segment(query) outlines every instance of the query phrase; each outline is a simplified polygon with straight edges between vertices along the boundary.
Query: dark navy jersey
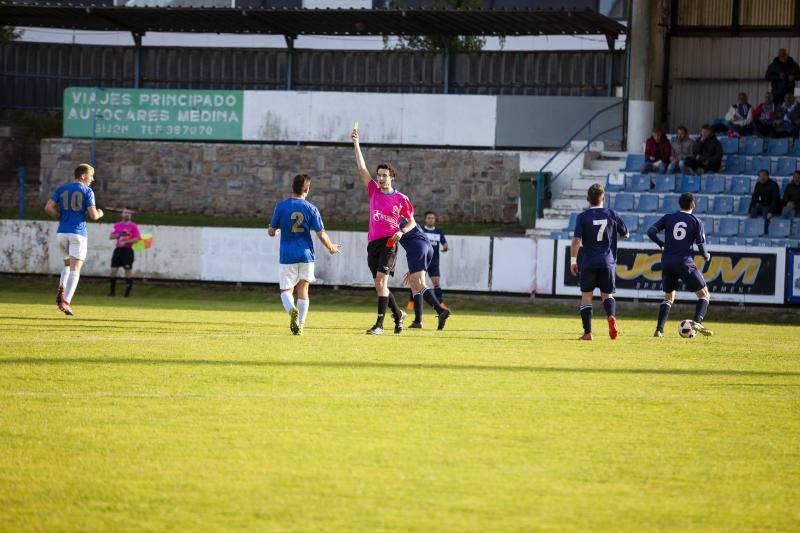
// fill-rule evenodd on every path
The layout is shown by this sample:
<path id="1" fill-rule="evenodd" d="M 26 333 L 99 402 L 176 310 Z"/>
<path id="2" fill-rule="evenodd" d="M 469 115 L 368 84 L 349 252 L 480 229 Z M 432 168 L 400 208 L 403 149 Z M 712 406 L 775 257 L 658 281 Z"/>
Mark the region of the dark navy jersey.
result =
<path id="1" fill-rule="evenodd" d="M 692 261 L 695 254 L 693 245 L 706 243 L 703 223 L 697 217 L 690 213 L 681 211 L 662 216 L 653 226 L 656 230 L 665 232 L 665 244 L 661 262 L 683 262 Z"/>
<path id="2" fill-rule="evenodd" d="M 430 229 L 426 226 L 422 226 L 421 229 L 426 235 L 429 240 L 432 247 L 434 251 L 434 261 L 437 261 L 439 257 L 440 245 L 446 245 L 447 241 L 445 235 L 440 229 L 436 228 Z"/>
<path id="3" fill-rule="evenodd" d="M 574 233 L 574 237 L 582 239 L 583 253 L 582 268 L 595 268 L 615 265 L 617 254 L 617 235 L 624 236 L 628 234 L 628 230 L 618 213 L 613 210 L 603 207 L 591 207 L 578 215 Z"/>

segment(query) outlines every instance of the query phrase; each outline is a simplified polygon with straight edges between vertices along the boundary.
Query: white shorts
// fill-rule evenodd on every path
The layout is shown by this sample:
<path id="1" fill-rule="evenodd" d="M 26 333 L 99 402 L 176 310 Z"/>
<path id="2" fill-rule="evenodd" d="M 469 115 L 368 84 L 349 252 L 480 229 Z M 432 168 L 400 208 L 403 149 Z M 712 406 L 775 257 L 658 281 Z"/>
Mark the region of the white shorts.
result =
<path id="1" fill-rule="evenodd" d="M 280 264 L 279 273 L 279 285 L 281 290 L 286 290 L 294 288 L 301 279 L 310 283 L 315 282 L 314 269 L 314 263 L 296 263 L 294 264 Z"/>
<path id="2" fill-rule="evenodd" d="M 58 233 L 57 238 L 59 247 L 62 252 L 64 259 L 74 258 L 84 262 L 87 256 L 88 244 L 88 240 L 86 236 L 73 233 Z"/>

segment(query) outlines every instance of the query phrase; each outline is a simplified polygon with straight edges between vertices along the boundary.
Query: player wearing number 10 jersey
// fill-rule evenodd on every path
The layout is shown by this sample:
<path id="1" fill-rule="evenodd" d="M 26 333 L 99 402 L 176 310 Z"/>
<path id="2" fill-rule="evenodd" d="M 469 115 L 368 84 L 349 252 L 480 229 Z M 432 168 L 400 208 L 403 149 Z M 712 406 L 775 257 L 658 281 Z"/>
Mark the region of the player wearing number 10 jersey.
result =
<path id="1" fill-rule="evenodd" d="M 71 303 L 77 287 L 82 266 L 86 258 L 88 246 L 86 221 L 87 216 L 93 220 L 97 220 L 103 216 L 103 211 L 96 208 L 95 196 L 90 186 L 94 180 L 94 168 L 86 163 L 77 166 L 74 172 L 74 181 L 57 188 L 44 207 L 44 211 L 52 218 L 59 220 L 57 232 L 58 244 L 63 255 L 64 265 L 60 277 L 56 299 L 56 303 L 60 310 L 69 316 L 74 314 Z"/>
<path id="2" fill-rule="evenodd" d="M 648 237 L 662 249 L 662 283 L 665 297 L 660 307 L 657 325 L 654 337 L 662 337 L 666 321 L 675 298 L 675 293 L 681 282 L 698 297 L 693 322 L 694 330 L 706 336 L 713 335 L 712 331 L 701 325 L 709 305 L 709 292 L 704 279 L 694 262 L 694 252 L 693 248 L 695 244 L 707 263 L 711 256 L 705 249 L 705 237 L 703 224 L 692 212 L 696 205 L 692 193 L 683 193 L 679 199 L 680 211 L 665 215 L 649 228 L 647 232 Z M 665 231 L 665 243 L 657 236 L 660 231 Z"/>
<path id="3" fill-rule="evenodd" d="M 308 292 L 309 284 L 315 280 L 314 271 L 315 254 L 311 233 L 312 228 L 331 255 L 339 253 L 341 246 L 331 242 L 326 232 L 318 209 L 304 198 L 309 194 L 311 178 L 305 174 L 299 174 L 294 177 L 292 185 L 293 196 L 278 203 L 275 208 L 268 230 L 269 236 L 273 237 L 280 230 L 279 284 L 281 292 L 281 299 L 285 310 L 290 316 L 290 329 L 293 334 L 298 335 L 302 334 L 310 304 Z M 297 306 L 295 306 L 293 291 L 297 286 Z"/>
<path id="4" fill-rule="evenodd" d="M 592 301 L 594 288 L 599 288 L 607 316 L 611 340 L 616 338 L 619 332 L 616 320 L 616 303 L 614 298 L 617 251 L 617 236 L 628 237 L 628 230 L 618 213 L 603 206 L 604 190 L 600 184 L 594 184 L 588 189 L 587 198 L 591 207 L 578 215 L 571 247 L 571 255 L 570 270 L 573 275 L 580 273 L 580 281 L 581 299 L 580 312 L 584 330 L 581 340 L 592 340 Z M 577 257 L 580 246 L 583 245 L 583 255 L 580 269 L 578 268 Z"/>

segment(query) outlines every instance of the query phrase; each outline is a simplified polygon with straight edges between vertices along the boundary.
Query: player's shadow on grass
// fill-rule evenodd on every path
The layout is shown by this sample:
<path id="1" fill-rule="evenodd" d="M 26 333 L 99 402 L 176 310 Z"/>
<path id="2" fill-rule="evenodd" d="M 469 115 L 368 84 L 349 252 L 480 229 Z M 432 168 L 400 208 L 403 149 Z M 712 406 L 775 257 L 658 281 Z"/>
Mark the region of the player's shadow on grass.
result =
<path id="1" fill-rule="evenodd" d="M 235 366 L 302 368 L 432 370 L 493 371 L 504 372 L 612 374 L 701 376 L 729 376 L 800 377 L 800 371 L 773 371 L 714 369 L 672 369 L 650 368 L 597 368 L 522 366 L 500 365 L 463 365 L 428 363 L 387 363 L 360 361 L 290 361 L 244 360 L 126 358 L 121 358 L 27 357 L 0 359 L 0 365 L 28 364 L 33 365 L 88 364 L 121 365 Z"/>

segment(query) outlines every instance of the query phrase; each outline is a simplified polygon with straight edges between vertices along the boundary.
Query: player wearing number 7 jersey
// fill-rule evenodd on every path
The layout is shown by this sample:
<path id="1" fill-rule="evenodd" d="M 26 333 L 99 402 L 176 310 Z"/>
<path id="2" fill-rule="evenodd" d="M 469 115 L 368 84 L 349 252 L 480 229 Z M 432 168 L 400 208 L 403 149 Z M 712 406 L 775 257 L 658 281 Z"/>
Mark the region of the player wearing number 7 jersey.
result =
<path id="1" fill-rule="evenodd" d="M 617 251 L 617 236 L 629 237 L 628 230 L 618 213 L 603 206 L 604 198 L 604 188 L 599 184 L 594 184 L 588 189 L 587 198 L 591 207 L 578 215 L 571 247 L 570 271 L 574 275 L 580 274 L 581 299 L 580 312 L 584 330 L 581 340 L 592 340 L 592 301 L 594 289 L 599 287 L 609 326 L 609 334 L 612 340 L 616 338 L 619 332 L 616 320 L 616 303 L 614 298 Z M 580 269 L 578 268 L 577 257 L 582 244 L 583 254 Z"/>
<path id="2" fill-rule="evenodd" d="M 331 255 L 339 253 L 341 246 L 331 242 L 326 232 L 318 209 L 304 198 L 309 194 L 311 178 L 305 174 L 299 174 L 294 177 L 292 185 L 293 196 L 278 203 L 275 208 L 268 230 L 269 236 L 273 237 L 280 229 L 280 258 L 279 281 L 282 302 L 285 310 L 290 316 L 290 329 L 293 334 L 298 335 L 302 334 L 310 303 L 308 292 L 309 284 L 315 280 L 314 271 L 315 258 L 311 230 L 315 231 L 319 239 Z M 295 306 L 293 291 L 297 286 L 297 305 Z"/>
<path id="3" fill-rule="evenodd" d="M 659 310 L 657 326 L 653 337 L 663 337 L 664 326 L 675 298 L 675 292 L 681 282 L 698 297 L 693 322 L 694 330 L 706 336 L 710 336 L 714 333 L 701 324 L 709 307 L 709 292 L 704 279 L 694 262 L 694 244 L 707 262 L 711 256 L 705 249 L 705 236 L 703 224 L 692 212 L 695 207 L 695 202 L 692 193 L 683 193 L 679 199 L 680 212 L 665 215 L 656 222 L 647 232 L 648 237 L 662 249 L 662 283 L 665 296 Z M 657 236 L 660 231 L 665 231 L 665 243 Z"/>
<path id="4" fill-rule="evenodd" d="M 94 180 L 94 168 L 87 164 L 81 164 L 74 170 L 74 182 L 58 187 L 44 207 L 44 211 L 54 219 L 60 220 L 57 232 L 58 244 L 63 254 L 64 264 L 60 277 L 56 299 L 56 303 L 60 310 L 69 316 L 74 314 L 71 305 L 78 283 L 82 266 L 86 258 L 88 246 L 86 219 L 87 215 L 93 220 L 97 220 L 103 216 L 103 211 L 96 208 L 95 196 L 90 186 Z"/>

